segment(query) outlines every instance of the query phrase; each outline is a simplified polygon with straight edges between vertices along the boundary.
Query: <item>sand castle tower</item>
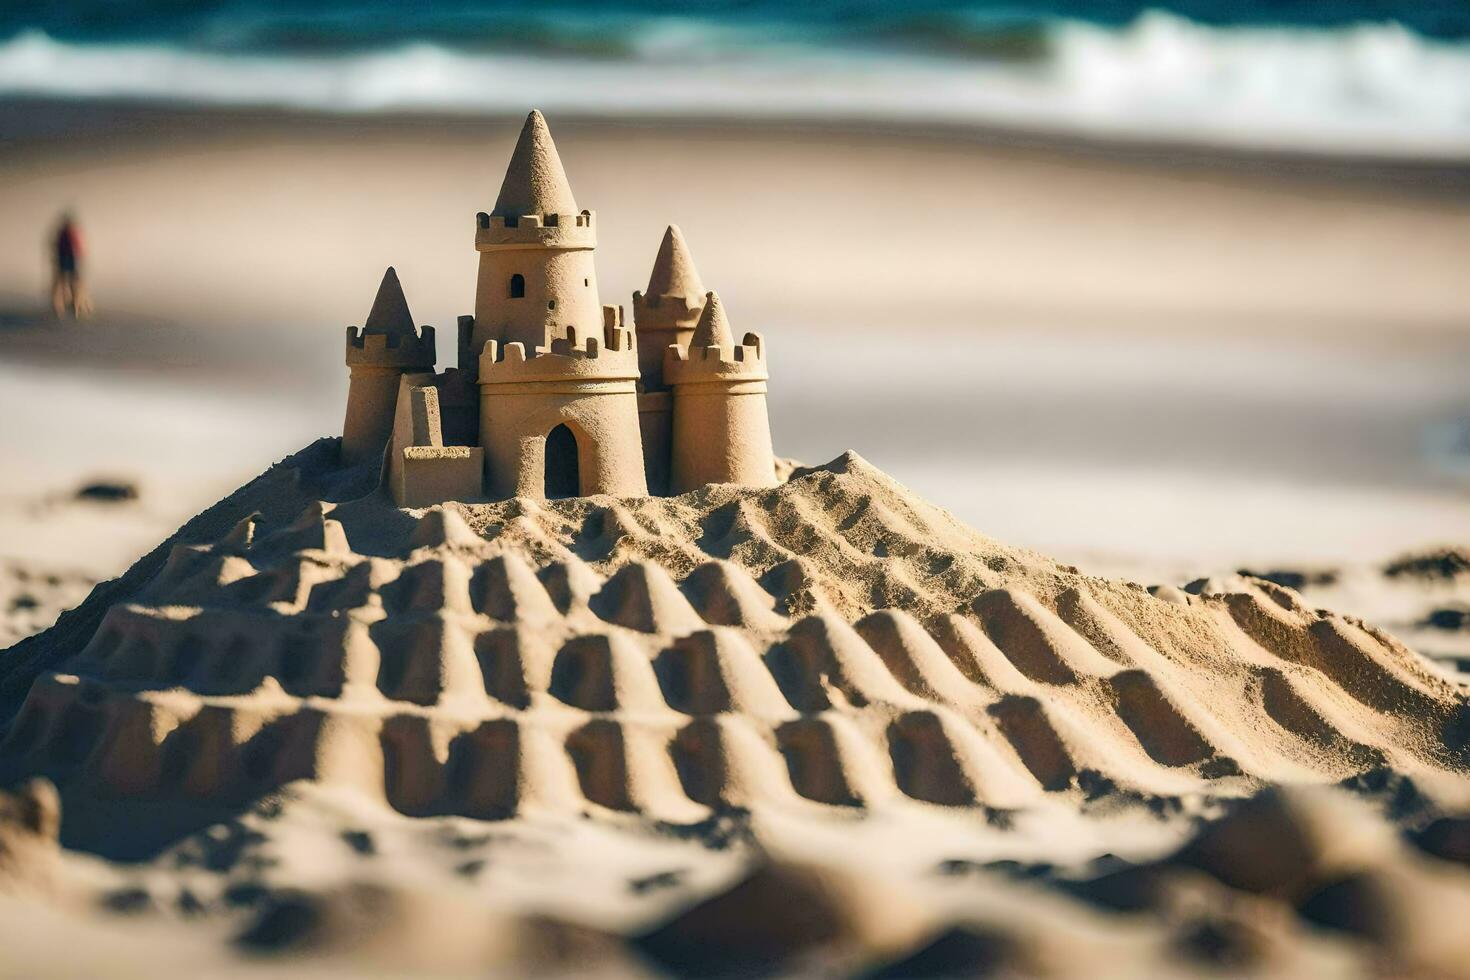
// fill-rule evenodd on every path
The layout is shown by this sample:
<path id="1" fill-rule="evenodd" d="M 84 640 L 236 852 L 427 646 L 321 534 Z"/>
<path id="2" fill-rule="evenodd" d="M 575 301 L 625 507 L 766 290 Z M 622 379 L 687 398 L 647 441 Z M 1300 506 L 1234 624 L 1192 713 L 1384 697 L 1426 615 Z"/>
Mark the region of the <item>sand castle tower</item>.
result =
<path id="1" fill-rule="evenodd" d="M 520 135 L 493 211 L 479 214 L 475 245 L 481 256 L 470 348 L 479 352 L 480 441 L 485 451 L 485 491 L 491 498 L 512 496 L 645 495 L 647 490 L 639 431 L 636 383 L 639 374 L 635 337 L 623 324 L 621 307 L 604 307 L 599 303 L 593 259 L 595 245 L 594 214 L 578 209 L 544 118 L 533 110 Z"/>
<path id="2" fill-rule="evenodd" d="M 632 303 L 640 350 L 639 359 L 642 384 L 647 391 L 668 389 L 663 380 L 664 353 L 669 345 L 689 343 L 704 307 L 706 291 L 681 231 L 677 225 L 668 225 L 650 275 L 647 292 L 633 292 Z"/>
<path id="3" fill-rule="evenodd" d="M 662 377 L 673 389 L 673 417 L 671 447 L 671 492 L 682 493 L 710 483 L 731 483 L 757 487 L 777 485 L 766 398 L 768 374 L 761 335 L 748 332 L 737 346 L 718 294 L 710 292 L 688 346 L 667 347 Z"/>
<path id="4" fill-rule="evenodd" d="M 471 350 L 480 352 L 487 341 L 522 343 L 528 352 L 554 338 L 564 338 L 568 327 L 575 327 L 580 336 L 594 336 L 603 325 L 594 262 L 596 238 L 593 212 L 578 209 L 547 124 L 539 112 L 533 111 L 527 118 L 509 164 L 493 211 L 477 215 L 476 248 L 480 255 Z"/>
<path id="5" fill-rule="evenodd" d="M 346 334 L 346 362 L 350 370 L 349 392 L 343 431 L 341 454 L 344 462 L 355 463 L 381 454 L 392 430 L 401 376 L 407 373 L 432 372 L 436 361 L 436 344 L 433 327 L 425 326 L 420 334 L 416 329 L 395 270 L 390 266 L 385 273 L 363 328 L 348 327 Z"/>
<path id="6" fill-rule="evenodd" d="M 646 468 L 650 492 L 665 493 L 669 487 L 672 428 L 672 395 L 663 376 L 665 352 L 670 345 L 688 345 L 704 306 L 705 290 L 680 229 L 671 224 L 666 230 L 653 267 L 646 292 L 634 292 L 632 300 L 638 344 L 640 374 L 639 414 Z"/>

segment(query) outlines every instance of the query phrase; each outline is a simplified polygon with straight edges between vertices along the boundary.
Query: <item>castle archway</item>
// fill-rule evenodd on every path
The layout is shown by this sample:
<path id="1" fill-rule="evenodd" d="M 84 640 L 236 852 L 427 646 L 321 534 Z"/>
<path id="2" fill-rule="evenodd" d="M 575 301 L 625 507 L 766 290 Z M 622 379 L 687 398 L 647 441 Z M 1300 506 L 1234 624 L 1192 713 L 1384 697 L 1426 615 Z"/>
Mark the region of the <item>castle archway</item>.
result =
<path id="1" fill-rule="evenodd" d="M 576 436 L 566 424 L 559 424 L 548 433 L 545 440 L 544 479 L 543 492 L 546 499 L 557 499 L 580 496 L 580 471 Z"/>

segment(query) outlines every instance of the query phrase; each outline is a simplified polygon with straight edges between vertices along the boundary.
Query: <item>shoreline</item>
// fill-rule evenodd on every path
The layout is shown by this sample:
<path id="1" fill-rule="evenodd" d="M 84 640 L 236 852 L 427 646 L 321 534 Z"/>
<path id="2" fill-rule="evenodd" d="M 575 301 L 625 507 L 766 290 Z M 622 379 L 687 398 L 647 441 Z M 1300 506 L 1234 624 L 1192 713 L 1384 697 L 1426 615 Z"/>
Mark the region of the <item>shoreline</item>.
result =
<path id="1" fill-rule="evenodd" d="M 583 110 L 558 111 L 558 129 L 634 132 L 678 130 L 688 135 L 737 133 L 807 137 L 972 145 L 975 149 L 1064 156 L 1087 161 L 1301 180 L 1383 185 L 1428 196 L 1470 196 L 1470 158 L 1330 153 L 1305 147 L 1295 149 L 1073 132 L 1050 128 L 834 114 L 819 118 L 726 115 L 711 117 L 685 112 L 599 114 Z M 235 133 L 250 126 L 313 130 L 325 125 L 399 132 L 417 126 L 436 132 L 462 124 L 495 128 L 519 124 L 519 113 L 431 108 L 419 110 L 334 110 L 262 105 L 218 105 L 132 97 L 78 98 L 0 95 L 0 156 L 12 151 L 11 142 L 47 143 L 39 138 L 63 128 L 69 131 L 57 139 L 96 137 L 98 122 L 127 123 L 118 129 L 135 138 L 147 138 L 149 124 L 207 123 Z M 70 128 L 79 122 L 87 125 L 81 133 Z M 143 135 L 134 131 L 138 122 L 145 123 Z"/>

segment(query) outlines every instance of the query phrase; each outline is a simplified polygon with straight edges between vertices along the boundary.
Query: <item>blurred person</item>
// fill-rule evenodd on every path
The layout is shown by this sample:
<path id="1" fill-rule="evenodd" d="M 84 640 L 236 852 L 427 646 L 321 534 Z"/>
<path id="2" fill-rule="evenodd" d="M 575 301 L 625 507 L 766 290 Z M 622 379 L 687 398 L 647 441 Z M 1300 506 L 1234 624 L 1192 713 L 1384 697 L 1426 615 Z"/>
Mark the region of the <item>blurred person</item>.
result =
<path id="1" fill-rule="evenodd" d="M 51 248 L 53 264 L 52 307 L 55 315 L 59 320 L 69 311 L 73 318 L 86 317 L 92 310 L 81 275 L 80 267 L 83 254 L 82 238 L 73 215 L 64 212 L 53 239 Z"/>

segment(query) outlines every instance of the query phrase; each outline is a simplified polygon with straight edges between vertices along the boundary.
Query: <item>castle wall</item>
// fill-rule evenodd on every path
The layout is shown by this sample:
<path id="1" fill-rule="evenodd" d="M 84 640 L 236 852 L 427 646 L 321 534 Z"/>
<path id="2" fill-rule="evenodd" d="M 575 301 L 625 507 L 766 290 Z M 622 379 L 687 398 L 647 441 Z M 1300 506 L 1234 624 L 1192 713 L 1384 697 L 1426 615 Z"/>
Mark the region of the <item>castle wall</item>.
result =
<path id="1" fill-rule="evenodd" d="M 518 496 L 538 498 L 544 497 L 545 450 L 546 435 L 559 424 L 566 424 L 577 440 L 581 495 L 643 496 L 647 494 L 635 387 L 632 381 L 581 381 L 487 385 L 481 400 L 481 441 L 485 455 L 485 485 L 487 496 L 496 499 Z"/>
<path id="2" fill-rule="evenodd" d="M 344 421 L 341 454 L 342 463 L 350 465 L 381 454 L 392 432 L 399 381 L 404 374 L 401 368 L 364 365 L 356 365 L 351 368 L 346 412 Z"/>
<path id="3" fill-rule="evenodd" d="M 683 493 L 711 483 L 730 483 L 760 487 L 777 485 L 766 397 L 765 380 L 675 384 L 671 441 L 671 493 Z"/>
<path id="4" fill-rule="evenodd" d="M 673 405 L 672 394 L 667 391 L 654 391 L 638 394 L 639 426 L 643 454 L 645 474 L 649 492 L 656 495 L 664 495 L 668 493 L 671 477 L 670 469 L 672 446 Z M 643 348 L 640 344 L 640 362 Z"/>
<path id="5" fill-rule="evenodd" d="M 564 422 L 577 440 L 580 495 L 605 494 L 634 497 L 648 494 L 640 435 L 635 334 L 621 325 L 621 309 L 610 306 L 603 311 L 603 325 L 594 335 L 555 341 L 549 350 L 528 354 L 523 344 L 488 342 L 479 360 L 480 408 L 480 443 L 485 452 L 485 492 L 493 499 L 517 496 L 544 497 L 546 435 Z"/>
<path id="6" fill-rule="evenodd" d="M 396 503 L 402 507 L 424 507 L 450 500 L 474 500 L 482 497 L 483 450 L 479 447 L 444 444 L 443 422 L 436 376 L 429 374 L 406 374 L 401 377 L 390 447 L 386 459 L 385 481 Z"/>
<path id="7" fill-rule="evenodd" d="M 476 369 L 452 368 L 440 373 L 435 379 L 434 384 L 438 391 L 443 421 L 443 440 L 446 445 L 458 445 L 471 446 L 478 445 L 479 390 L 475 380 Z"/>

